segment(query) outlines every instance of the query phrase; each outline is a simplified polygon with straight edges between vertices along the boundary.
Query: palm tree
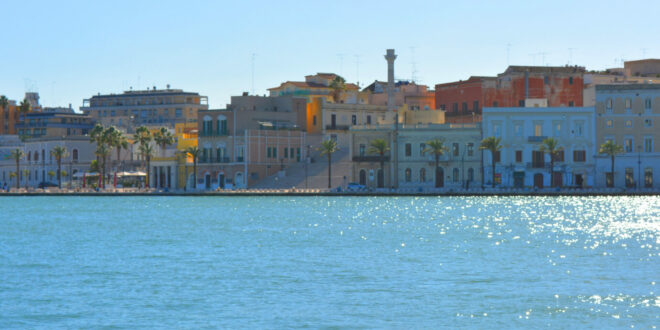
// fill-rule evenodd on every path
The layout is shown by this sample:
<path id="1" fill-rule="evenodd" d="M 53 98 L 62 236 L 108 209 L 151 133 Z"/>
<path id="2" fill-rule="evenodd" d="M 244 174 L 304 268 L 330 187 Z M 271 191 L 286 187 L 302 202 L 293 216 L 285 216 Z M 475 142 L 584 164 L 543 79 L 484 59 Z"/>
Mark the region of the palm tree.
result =
<path id="1" fill-rule="evenodd" d="M 555 160 L 563 150 L 563 147 L 558 146 L 559 141 L 551 137 L 543 140 L 539 148 L 540 151 L 549 154 L 550 158 L 550 174 L 551 186 L 554 186 L 554 162 Z"/>
<path id="2" fill-rule="evenodd" d="M 329 139 L 321 142 L 321 144 L 318 150 L 321 151 L 321 156 L 323 155 L 327 155 L 328 161 L 328 188 L 332 188 L 331 181 L 331 155 L 340 149 L 337 147 L 337 143 L 335 140 Z"/>
<path id="3" fill-rule="evenodd" d="M 20 159 L 24 157 L 24 152 L 20 149 L 16 149 L 12 150 L 10 154 L 10 159 L 11 159 L 15 160 L 16 164 L 16 172 L 17 176 L 16 187 L 18 190 L 21 177 L 20 174 L 21 174 L 20 169 Z"/>
<path id="4" fill-rule="evenodd" d="M 140 149 L 139 149 L 142 161 L 142 167 L 146 166 L 145 165 L 145 156 L 142 151 L 144 147 L 144 145 L 148 144 L 152 139 L 151 133 L 150 132 L 147 127 L 143 126 L 141 126 L 136 129 L 136 131 L 134 135 L 134 140 L 140 145 Z"/>
<path id="5" fill-rule="evenodd" d="M 146 170 L 147 174 L 146 187 L 149 188 L 150 172 L 150 164 L 151 158 L 153 155 L 153 147 L 149 144 L 145 144 L 140 146 L 140 150 L 141 152 L 144 156 L 146 160 Z"/>
<path id="6" fill-rule="evenodd" d="M 100 161 L 97 162 L 100 174 L 99 183 L 99 188 L 104 188 L 105 186 L 106 163 L 107 156 L 110 154 L 110 148 L 106 144 L 102 144 L 97 147 L 95 154 Z"/>
<path id="7" fill-rule="evenodd" d="M 383 139 L 376 139 L 371 141 L 369 147 L 368 152 L 372 154 L 379 154 L 380 171 L 381 175 L 378 175 L 377 181 L 379 188 L 382 188 L 381 185 L 384 185 L 384 173 L 385 153 L 391 149 L 387 146 L 387 142 Z M 381 177 L 382 174 L 382 179 Z"/>
<path id="8" fill-rule="evenodd" d="M 62 176 L 61 164 L 62 158 L 66 157 L 67 153 L 66 147 L 60 146 L 55 146 L 51 152 L 51 155 L 56 159 L 57 165 L 57 170 L 58 188 L 62 189 L 61 188 L 61 174 Z"/>
<path id="9" fill-rule="evenodd" d="M 495 187 L 495 156 L 498 151 L 502 149 L 502 147 L 500 144 L 501 138 L 497 137 L 489 137 L 482 140 L 481 143 L 480 149 L 484 150 L 488 150 L 491 152 L 492 164 L 492 186 Z"/>
<path id="10" fill-rule="evenodd" d="M 23 176 L 25 179 L 25 189 L 28 189 L 29 180 L 29 176 L 30 172 L 28 169 L 24 169 L 23 172 Z"/>
<path id="11" fill-rule="evenodd" d="M 444 144 L 444 139 L 434 138 L 436 139 L 430 140 L 425 142 L 427 147 L 423 151 L 425 154 L 430 153 L 434 155 L 435 163 L 435 169 L 434 171 L 436 179 L 436 187 L 439 187 L 439 183 L 438 176 L 441 175 L 439 168 L 440 157 L 449 150 Z"/>
<path id="12" fill-rule="evenodd" d="M 197 163 L 198 159 L 201 152 L 201 151 L 198 147 L 194 146 L 186 148 L 185 150 L 185 154 L 193 158 L 193 172 L 194 184 L 193 189 L 196 189 L 197 181 L 197 169 L 196 171 Z M 187 182 L 187 177 L 186 180 Z"/>
<path id="13" fill-rule="evenodd" d="M 600 146 L 599 154 L 600 153 L 611 157 L 611 170 L 610 175 L 611 181 L 607 183 L 609 187 L 614 185 L 614 168 L 615 156 L 624 152 L 623 146 L 615 143 L 614 141 L 609 140 Z"/>
<path id="14" fill-rule="evenodd" d="M 18 176 L 17 172 L 10 172 L 9 176 L 10 178 L 10 180 L 16 178 Z M 17 181 L 17 189 L 18 187 L 18 179 Z"/>
<path id="15" fill-rule="evenodd" d="M 339 103 L 341 94 L 345 91 L 346 88 L 345 83 L 345 79 L 344 78 L 340 76 L 336 76 L 332 81 L 329 86 L 332 90 L 332 93 L 333 99 L 335 103 Z"/>
<path id="16" fill-rule="evenodd" d="M 164 157 L 165 149 L 168 145 L 170 145 L 174 144 L 174 137 L 165 127 L 161 127 L 159 131 L 157 131 L 154 135 L 154 140 L 161 148 L 161 152 Z"/>
<path id="17" fill-rule="evenodd" d="M 9 101 L 5 95 L 0 95 L 0 109 L 1 107 L 3 111 L 6 111 Z"/>
<path id="18" fill-rule="evenodd" d="M 26 99 L 25 99 L 20 103 L 19 108 L 19 112 L 23 115 L 31 111 L 32 107 L 28 100 Z"/>

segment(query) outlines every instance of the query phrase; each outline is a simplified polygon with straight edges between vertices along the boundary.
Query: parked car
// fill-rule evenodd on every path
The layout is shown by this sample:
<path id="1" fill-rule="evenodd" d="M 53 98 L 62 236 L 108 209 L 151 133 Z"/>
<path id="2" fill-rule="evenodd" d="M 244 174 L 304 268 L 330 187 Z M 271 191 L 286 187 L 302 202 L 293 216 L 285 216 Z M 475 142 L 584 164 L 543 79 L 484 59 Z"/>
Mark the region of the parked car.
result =
<path id="1" fill-rule="evenodd" d="M 347 191 L 353 191 L 351 192 L 360 191 L 365 191 L 366 189 L 366 187 L 365 186 L 355 182 L 351 182 L 347 184 L 346 192 Z"/>
<path id="2" fill-rule="evenodd" d="M 40 184 L 39 182 L 38 188 L 42 189 L 52 187 L 58 187 L 58 185 L 50 182 L 41 182 Z"/>

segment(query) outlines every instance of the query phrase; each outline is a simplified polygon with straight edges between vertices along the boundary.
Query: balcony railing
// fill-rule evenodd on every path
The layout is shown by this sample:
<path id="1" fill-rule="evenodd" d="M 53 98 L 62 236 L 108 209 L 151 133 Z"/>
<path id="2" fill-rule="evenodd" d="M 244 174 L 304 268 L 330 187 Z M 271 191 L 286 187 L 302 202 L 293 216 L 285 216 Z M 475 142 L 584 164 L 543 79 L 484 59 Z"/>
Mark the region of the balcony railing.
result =
<path id="1" fill-rule="evenodd" d="M 351 126 L 349 125 L 326 125 L 326 129 L 329 130 L 349 130 Z"/>
<path id="2" fill-rule="evenodd" d="M 545 168 L 547 164 L 549 167 L 549 163 L 541 162 L 528 162 L 526 165 L 527 168 Z"/>
<path id="3" fill-rule="evenodd" d="M 228 136 L 230 132 L 226 131 L 219 131 L 221 132 L 215 131 L 210 132 L 206 131 L 202 131 L 200 135 L 200 136 L 205 137 L 211 137 L 224 136 Z"/>
<path id="4" fill-rule="evenodd" d="M 356 162 L 380 162 L 381 160 L 381 156 L 379 155 L 364 155 L 362 156 L 354 156 L 353 155 L 352 160 Z M 390 155 L 386 155 L 382 157 L 383 161 L 389 161 Z"/>
<path id="5" fill-rule="evenodd" d="M 539 143 L 546 139 L 548 137 L 546 136 L 528 136 L 528 142 L 535 143 Z"/>
<path id="6" fill-rule="evenodd" d="M 230 157 L 222 157 L 218 158 L 212 157 L 205 158 L 201 157 L 198 162 L 202 164 L 221 163 L 230 163 L 231 161 Z"/>

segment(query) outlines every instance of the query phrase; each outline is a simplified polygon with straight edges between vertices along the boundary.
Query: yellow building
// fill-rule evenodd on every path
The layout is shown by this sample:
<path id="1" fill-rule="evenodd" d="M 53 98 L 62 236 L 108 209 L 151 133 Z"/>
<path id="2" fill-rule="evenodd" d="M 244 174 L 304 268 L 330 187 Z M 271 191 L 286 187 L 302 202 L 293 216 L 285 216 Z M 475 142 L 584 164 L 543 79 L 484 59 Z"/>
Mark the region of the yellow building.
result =
<path id="1" fill-rule="evenodd" d="M 184 154 L 185 150 L 190 147 L 197 147 L 198 143 L 197 123 L 176 123 L 174 129 L 174 134 L 175 143 L 164 150 L 159 146 L 155 146 L 156 152 L 151 162 L 150 177 L 150 185 L 157 188 L 182 189 L 186 186 L 186 179 L 193 170 L 193 158 Z M 151 130 L 153 134 L 157 130 Z"/>

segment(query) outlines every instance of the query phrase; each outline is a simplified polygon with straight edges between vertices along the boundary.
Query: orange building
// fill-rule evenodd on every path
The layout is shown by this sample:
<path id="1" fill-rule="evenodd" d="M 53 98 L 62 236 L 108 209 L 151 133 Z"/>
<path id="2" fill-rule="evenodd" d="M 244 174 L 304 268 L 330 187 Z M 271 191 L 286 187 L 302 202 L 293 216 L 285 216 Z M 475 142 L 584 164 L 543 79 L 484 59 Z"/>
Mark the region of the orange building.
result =
<path id="1" fill-rule="evenodd" d="M 14 135 L 17 134 L 16 127 L 19 121 L 19 116 L 18 107 L 15 100 L 9 100 L 8 105 L 4 109 L 0 106 L 0 135 L 5 135 L 10 134 Z"/>

